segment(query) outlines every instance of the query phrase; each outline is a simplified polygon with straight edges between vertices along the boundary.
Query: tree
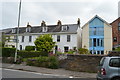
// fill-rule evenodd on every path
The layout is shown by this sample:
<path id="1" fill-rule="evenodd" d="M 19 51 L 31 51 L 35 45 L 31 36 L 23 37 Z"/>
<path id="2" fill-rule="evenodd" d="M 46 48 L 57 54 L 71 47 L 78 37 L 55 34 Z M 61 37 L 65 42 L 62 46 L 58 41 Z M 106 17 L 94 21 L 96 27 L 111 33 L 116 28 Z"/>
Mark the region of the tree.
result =
<path id="1" fill-rule="evenodd" d="M 55 42 L 53 42 L 53 39 L 51 35 L 49 34 L 44 34 L 46 35 L 41 35 L 37 38 L 36 39 L 34 43 L 37 51 L 45 52 L 49 53 L 55 45 Z"/>
<path id="2" fill-rule="evenodd" d="M 6 37 L 3 31 L 2 33 L 1 31 L 0 36 L 0 47 L 4 47 L 5 45 Z"/>

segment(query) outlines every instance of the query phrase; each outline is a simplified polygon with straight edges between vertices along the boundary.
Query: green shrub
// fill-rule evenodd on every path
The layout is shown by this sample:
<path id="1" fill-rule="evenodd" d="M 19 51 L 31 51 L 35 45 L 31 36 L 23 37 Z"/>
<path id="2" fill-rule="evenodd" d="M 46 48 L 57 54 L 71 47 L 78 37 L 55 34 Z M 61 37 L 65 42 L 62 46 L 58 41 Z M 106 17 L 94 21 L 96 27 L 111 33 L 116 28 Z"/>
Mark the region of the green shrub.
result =
<path id="1" fill-rule="evenodd" d="M 35 46 L 26 46 L 25 49 L 27 51 L 34 51 L 35 50 Z"/>
<path id="2" fill-rule="evenodd" d="M 59 66 L 57 58 L 54 56 L 48 57 L 43 56 L 39 57 L 27 58 L 23 59 L 23 62 L 24 60 L 27 64 L 27 65 L 31 66 L 44 67 L 53 69 L 57 69 Z"/>
<path id="3" fill-rule="evenodd" d="M 120 47 L 116 48 L 115 49 L 114 51 L 120 51 Z"/>
<path id="4" fill-rule="evenodd" d="M 14 57 L 16 48 L 10 48 L 2 47 L 2 57 Z"/>
<path id="5" fill-rule="evenodd" d="M 57 50 L 56 55 L 59 55 L 64 54 L 62 52 L 58 51 Z"/>
<path id="6" fill-rule="evenodd" d="M 79 54 L 90 54 L 88 49 L 83 48 L 79 48 L 78 50 Z"/>
<path id="7" fill-rule="evenodd" d="M 44 56 L 48 56 L 48 53 L 46 52 L 34 51 L 18 51 L 18 56 L 22 58 L 28 58 L 35 57 Z"/>
<path id="8" fill-rule="evenodd" d="M 48 68 L 55 69 L 57 69 L 59 67 L 59 63 L 56 57 L 55 56 L 51 56 L 49 59 L 49 63 Z"/>
<path id="9" fill-rule="evenodd" d="M 75 51 L 71 49 L 66 53 L 71 54 L 73 54 Z"/>

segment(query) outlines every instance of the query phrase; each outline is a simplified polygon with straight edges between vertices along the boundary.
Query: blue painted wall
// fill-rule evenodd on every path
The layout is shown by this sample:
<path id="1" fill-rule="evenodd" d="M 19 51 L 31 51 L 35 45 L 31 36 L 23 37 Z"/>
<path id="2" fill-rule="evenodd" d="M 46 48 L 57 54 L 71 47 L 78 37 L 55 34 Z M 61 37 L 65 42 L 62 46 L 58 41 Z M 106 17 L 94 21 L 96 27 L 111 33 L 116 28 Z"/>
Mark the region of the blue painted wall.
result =
<path id="1" fill-rule="evenodd" d="M 97 17 L 96 17 L 91 21 L 89 23 L 89 41 L 90 47 L 89 45 L 89 50 L 93 52 L 91 53 L 94 54 L 98 54 L 98 51 L 100 55 L 102 50 L 103 52 L 104 50 L 104 22 L 100 19 Z M 95 52 L 96 53 L 94 53 L 94 52 Z"/>

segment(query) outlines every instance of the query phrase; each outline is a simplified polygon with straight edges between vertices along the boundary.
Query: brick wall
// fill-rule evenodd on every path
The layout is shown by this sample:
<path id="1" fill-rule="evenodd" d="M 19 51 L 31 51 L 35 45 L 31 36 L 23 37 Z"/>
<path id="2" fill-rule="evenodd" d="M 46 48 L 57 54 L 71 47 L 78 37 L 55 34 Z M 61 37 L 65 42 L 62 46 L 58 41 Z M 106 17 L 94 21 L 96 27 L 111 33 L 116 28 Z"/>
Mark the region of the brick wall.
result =
<path id="1" fill-rule="evenodd" d="M 112 29 L 112 34 L 113 38 L 116 37 L 117 37 L 117 42 L 114 42 L 113 40 L 113 46 L 115 46 L 119 44 L 120 44 L 120 30 L 118 30 L 118 23 L 120 23 L 120 17 L 111 23 Z"/>

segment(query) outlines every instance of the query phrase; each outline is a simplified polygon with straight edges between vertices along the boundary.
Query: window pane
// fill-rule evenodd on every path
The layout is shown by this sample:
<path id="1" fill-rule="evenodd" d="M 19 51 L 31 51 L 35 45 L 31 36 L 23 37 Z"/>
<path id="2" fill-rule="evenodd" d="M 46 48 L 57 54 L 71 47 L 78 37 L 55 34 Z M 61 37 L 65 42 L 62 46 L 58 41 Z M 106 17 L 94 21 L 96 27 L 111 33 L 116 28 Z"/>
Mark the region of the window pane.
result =
<path id="1" fill-rule="evenodd" d="M 92 39 L 90 39 L 90 47 L 92 47 Z"/>
<path id="2" fill-rule="evenodd" d="M 96 38 L 94 38 L 93 41 L 94 47 L 96 47 Z"/>
<path id="3" fill-rule="evenodd" d="M 24 36 L 22 36 L 22 42 L 24 42 Z"/>
<path id="4" fill-rule="evenodd" d="M 120 67 L 120 58 L 113 58 L 112 60 L 111 58 L 109 65 L 112 67 Z"/>
<path id="5" fill-rule="evenodd" d="M 57 42 L 60 42 L 60 35 L 57 35 Z"/>
<path id="6" fill-rule="evenodd" d="M 32 40 L 32 36 L 29 36 L 29 42 L 33 41 Z"/>
<path id="7" fill-rule="evenodd" d="M 119 25 L 119 29 L 120 31 L 120 27 Z"/>
<path id="8" fill-rule="evenodd" d="M 103 66 L 105 59 L 106 58 L 102 58 L 100 62 L 99 66 Z"/>
<path id="9" fill-rule="evenodd" d="M 97 46 L 99 46 L 99 39 L 97 39 Z"/>
<path id="10" fill-rule="evenodd" d="M 70 42 L 70 35 L 67 35 L 67 42 Z"/>
<path id="11" fill-rule="evenodd" d="M 64 52 L 68 52 L 69 48 L 70 47 L 64 47 Z"/>
<path id="12" fill-rule="evenodd" d="M 114 37 L 113 40 L 115 42 L 117 42 L 117 37 Z"/>

